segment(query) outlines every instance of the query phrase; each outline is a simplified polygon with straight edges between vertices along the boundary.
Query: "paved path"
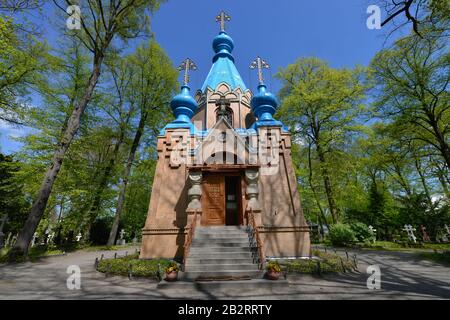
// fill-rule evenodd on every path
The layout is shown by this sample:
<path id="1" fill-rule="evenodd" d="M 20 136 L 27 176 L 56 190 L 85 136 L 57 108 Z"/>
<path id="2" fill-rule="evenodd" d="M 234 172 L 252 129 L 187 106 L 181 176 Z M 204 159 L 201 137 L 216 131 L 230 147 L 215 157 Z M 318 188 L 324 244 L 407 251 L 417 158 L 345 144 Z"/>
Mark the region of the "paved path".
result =
<path id="1" fill-rule="evenodd" d="M 328 275 L 322 277 L 306 275 L 288 277 L 290 285 L 271 289 L 249 289 L 242 285 L 237 288 L 217 287 L 213 289 L 200 289 L 192 285 L 185 286 L 179 284 L 163 289 L 157 288 L 157 282 L 150 280 L 129 280 L 125 277 L 109 276 L 96 272 L 93 265 L 95 258 L 103 253 L 106 258 L 114 256 L 114 251 L 101 251 L 97 252 L 79 251 L 62 256 L 45 258 L 38 262 L 0 266 L 0 299 L 195 299 L 450 299 L 450 268 L 420 259 L 414 253 L 371 251 L 357 251 L 360 273 Z M 381 267 L 381 290 L 368 290 L 366 286 L 367 274 L 365 273 L 367 266 L 377 264 Z M 81 290 L 67 290 L 66 282 L 68 275 L 66 271 L 69 265 L 79 265 L 82 272 Z M 125 250 L 117 251 L 119 255 L 124 255 Z M 132 252 L 135 248 L 127 248 L 128 252 Z"/>

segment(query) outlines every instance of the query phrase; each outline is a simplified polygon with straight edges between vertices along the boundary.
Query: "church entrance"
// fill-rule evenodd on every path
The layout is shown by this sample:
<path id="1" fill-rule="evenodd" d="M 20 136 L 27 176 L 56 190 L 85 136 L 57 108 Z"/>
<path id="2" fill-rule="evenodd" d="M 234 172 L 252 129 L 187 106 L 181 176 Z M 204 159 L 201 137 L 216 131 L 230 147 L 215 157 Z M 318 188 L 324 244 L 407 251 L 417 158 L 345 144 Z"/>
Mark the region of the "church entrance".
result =
<path id="1" fill-rule="evenodd" d="M 241 225 L 243 221 L 242 216 L 242 178 L 240 174 L 222 173 L 204 173 L 203 180 L 202 207 L 203 211 L 201 224 L 205 226 L 222 225 Z"/>

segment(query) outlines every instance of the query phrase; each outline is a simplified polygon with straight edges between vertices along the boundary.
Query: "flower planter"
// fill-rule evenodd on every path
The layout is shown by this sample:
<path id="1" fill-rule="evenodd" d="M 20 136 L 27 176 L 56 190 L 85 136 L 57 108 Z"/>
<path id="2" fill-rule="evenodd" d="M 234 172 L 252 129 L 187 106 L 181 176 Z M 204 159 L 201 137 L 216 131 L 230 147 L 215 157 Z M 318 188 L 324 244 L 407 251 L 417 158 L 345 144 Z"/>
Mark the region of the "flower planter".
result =
<path id="1" fill-rule="evenodd" d="M 266 278 L 270 280 L 278 280 L 281 275 L 281 273 L 280 272 L 268 271 L 266 273 Z"/>
<path id="2" fill-rule="evenodd" d="M 173 272 L 166 273 L 166 275 L 165 280 L 169 282 L 172 282 L 177 280 L 178 275 L 178 271 L 171 271 Z"/>

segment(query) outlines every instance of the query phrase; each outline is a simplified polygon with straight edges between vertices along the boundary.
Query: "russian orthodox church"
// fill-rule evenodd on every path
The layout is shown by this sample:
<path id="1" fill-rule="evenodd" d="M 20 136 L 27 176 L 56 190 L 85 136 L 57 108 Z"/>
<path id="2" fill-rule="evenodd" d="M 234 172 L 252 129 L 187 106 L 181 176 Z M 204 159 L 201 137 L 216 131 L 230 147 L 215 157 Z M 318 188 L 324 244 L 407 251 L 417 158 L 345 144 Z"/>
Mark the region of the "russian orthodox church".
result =
<path id="1" fill-rule="evenodd" d="M 273 258 L 310 256 L 309 228 L 304 218 L 291 156 L 291 136 L 283 124 L 273 118 L 278 106 L 277 98 L 269 92 L 263 80 L 262 71 L 269 65 L 259 57 L 250 66 L 258 71 L 259 84 L 254 94 L 246 85 L 235 66 L 233 54 L 234 42 L 224 29 L 224 22 L 231 19 L 223 12 L 216 18 L 221 24 L 221 31 L 213 40 L 214 57 L 212 66 L 201 89 L 192 96 L 188 84 L 188 71 L 197 69 L 194 62 L 187 58 L 179 68 L 184 71 L 184 81 L 180 93 L 173 98 L 170 104 L 176 119 L 162 129 L 157 141 L 158 158 L 147 219 L 142 232 L 142 245 L 140 259 L 167 258 L 189 261 L 195 266 L 195 255 L 203 254 L 203 258 L 224 257 L 228 252 L 230 257 L 235 256 L 242 250 L 258 255 L 259 261 Z M 228 264 L 227 260 L 215 262 Z"/>

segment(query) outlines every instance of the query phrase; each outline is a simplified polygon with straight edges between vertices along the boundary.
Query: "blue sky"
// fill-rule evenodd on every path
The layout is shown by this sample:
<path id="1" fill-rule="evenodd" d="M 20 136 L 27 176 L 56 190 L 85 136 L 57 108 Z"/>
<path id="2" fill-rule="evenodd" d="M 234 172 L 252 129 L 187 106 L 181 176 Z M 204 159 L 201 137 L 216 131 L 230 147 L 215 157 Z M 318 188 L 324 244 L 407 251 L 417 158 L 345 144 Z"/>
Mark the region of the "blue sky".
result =
<path id="1" fill-rule="evenodd" d="M 200 88 L 209 71 L 213 54 L 211 42 L 219 30 L 219 26 L 214 17 L 223 9 L 233 18 L 225 28 L 234 41 L 236 46 L 233 52 L 238 70 L 249 88 L 254 90 L 256 86 L 256 74 L 248 68 L 251 61 L 258 55 L 268 61 L 272 67 L 271 71 L 266 71 L 265 77 L 270 89 L 276 93 L 280 84 L 272 77 L 279 68 L 294 62 L 298 57 L 314 56 L 326 61 L 333 67 L 338 68 L 359 65 L 368 65 L 375 54 L 384 47 L 387 32 L 383 30 L 369 30 L 366 26 L 367 15 L 366 10 L 371 1 L 367 0 L 243 0 L 168 0 L 153 17 L 152 28 L 157 40 L 166 51 L 176 66 L 188 56 L 196 62 L 199 70 L 191 74 L 191 87 L 194 91 Z M 27 131 L 11 127 L 0 121 L 0 152 L 9 153 L 19 150 L 20 146 L 11 136 L 21 136 Z M 48 43 L 56 43 L 55 34 L 52 29 L 52 23 L 46 23 Z"/>

